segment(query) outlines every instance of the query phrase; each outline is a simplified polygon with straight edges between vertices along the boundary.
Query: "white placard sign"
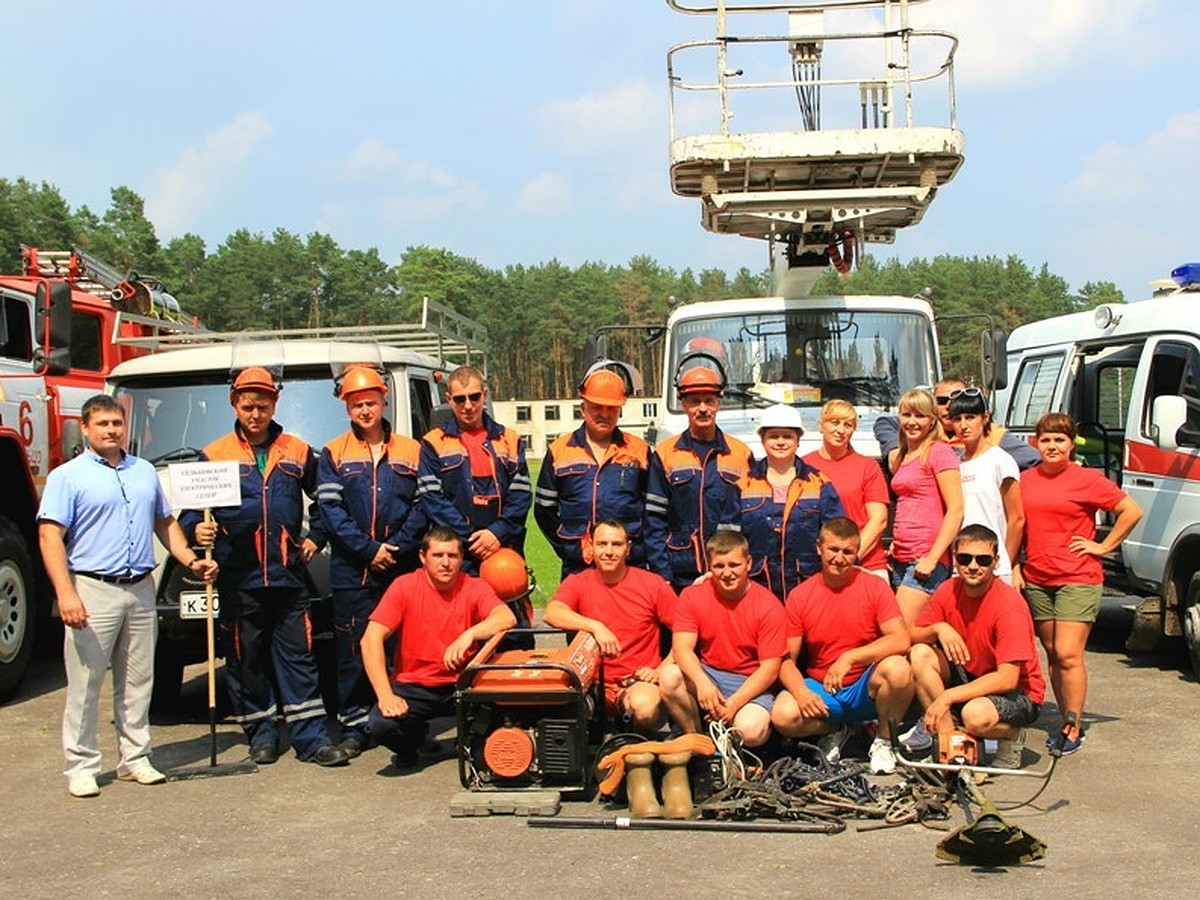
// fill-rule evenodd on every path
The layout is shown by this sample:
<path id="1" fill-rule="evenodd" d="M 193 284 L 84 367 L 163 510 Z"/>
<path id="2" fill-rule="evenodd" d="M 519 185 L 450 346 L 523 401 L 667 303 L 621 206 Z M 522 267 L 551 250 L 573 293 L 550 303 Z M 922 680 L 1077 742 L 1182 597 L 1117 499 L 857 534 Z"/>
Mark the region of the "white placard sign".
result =
<path id="1" fill-rule="evenodd" d="M 170 487 L 170 502 L 175 509 L 202 509 L 219 507 L 240 506 L 241 494 L 238 466 L 236 461 L 169 464 L 168 468 Z"/>

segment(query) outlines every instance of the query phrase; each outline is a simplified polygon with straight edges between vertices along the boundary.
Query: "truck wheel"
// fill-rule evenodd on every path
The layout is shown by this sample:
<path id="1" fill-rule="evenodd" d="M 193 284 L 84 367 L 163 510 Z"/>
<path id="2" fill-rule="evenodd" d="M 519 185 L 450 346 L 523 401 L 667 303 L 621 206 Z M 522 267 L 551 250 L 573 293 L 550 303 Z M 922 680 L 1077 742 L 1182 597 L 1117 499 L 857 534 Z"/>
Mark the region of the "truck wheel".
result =
<path id="1" fill-rule="evenodd" d="M 1189 584 L 1184 605 L 1181 611 L 1180 616 L 1185 642 L 1190 658 L 1194 676 L 1200 680 L 1200 571 L 1193 574 Z"/>
<path id="2" fill-rule="evenodd" d="M 36 613 L 31 561 L 27 546 L 19 531 L 8 520 L 0 519 L 0 701 L 6 700 L 15 691 L 27 668 L 33 648 L 36 624 Z"/>

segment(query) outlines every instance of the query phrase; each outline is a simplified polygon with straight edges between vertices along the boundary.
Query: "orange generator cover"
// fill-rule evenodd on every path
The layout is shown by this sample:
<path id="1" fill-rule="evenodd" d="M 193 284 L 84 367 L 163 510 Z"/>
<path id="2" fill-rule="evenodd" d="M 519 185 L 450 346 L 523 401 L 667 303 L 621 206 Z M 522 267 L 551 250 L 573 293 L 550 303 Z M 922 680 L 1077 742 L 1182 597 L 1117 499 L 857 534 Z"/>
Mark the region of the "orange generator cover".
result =
<path id="1" fill-rule="evenodd" d="M 560 666 L 566 666 L 575 672 L 581 684 L 581 690 L 586 693 L 599 677 L 600 651 L 594 638 L 586 632 L 578 632 L 570 645 L 564 648 L 503 651 L 487 658 L 477 660 L 475 664 L 504 667 L 474 672 L 468 688 L 474 691 L 501 693 L 542 692 L 559 690 L 565 692 L 576 690 L 572 679 Z M 550 664 L 555 667 L 541 667 Z"/>

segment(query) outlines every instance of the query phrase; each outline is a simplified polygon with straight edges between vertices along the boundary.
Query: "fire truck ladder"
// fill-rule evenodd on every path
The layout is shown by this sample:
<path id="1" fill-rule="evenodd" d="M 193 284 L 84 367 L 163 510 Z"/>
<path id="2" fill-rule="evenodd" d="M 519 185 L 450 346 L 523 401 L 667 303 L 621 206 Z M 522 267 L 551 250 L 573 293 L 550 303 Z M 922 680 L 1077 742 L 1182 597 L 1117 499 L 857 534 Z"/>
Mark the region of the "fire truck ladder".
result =
<path id="1" fill-rule="evenodd" d="M 865 242 L 892 243 L 898 229 L 919 223 L 940 187 L 951 180 L 963 162 L 963 134 L 957 129 L 953 69 L 957 38 L 945 31 L 913 28 L 908 9 L 926 0 L 825 0 L 821 2 L 749 3 L 721 0 L 711 6 L 690 6 L 678 0 L 666 3 L 680 13 L 715 17 L 716 37 L 677 44 L 668 51 L 671 184 L 676 195 L 699 198 L 706 230 L 769 240 L 773 260 L 779 246 L 786 250 L 789 267 L 834 265 L 845 273 Z M 788 33 L 731 35 L 728 20 L 742 22 L 754 14 L 785 14 Z M 944 125 L 918 126 L 914 109 L 918 90 L 923 103 L 941 106 Z M 780 111 L 795 127 L 779 131 Z M 714 119 L 717 129 L 701 130 L 693 125 Z M 827 17 L 847 30 L 826 30 Z M 739 131 L 730 127 L 735 117 L 745 123 Z M 786 67 L 792 77 L 778 77 Z"/>
<path id="2" fill-rule="evenodd" d="M 182 315 L 178 301 L 166 289 L 160 279 L 141 275 L 133 271 L 124 273 L 77 246 L 65 251 L 44 250 L 22 245 L 22 253 L 28 275 L 67 280 L 77 289 L 109 300 L 117 310 L 158 320 L 181 321 Z"/>

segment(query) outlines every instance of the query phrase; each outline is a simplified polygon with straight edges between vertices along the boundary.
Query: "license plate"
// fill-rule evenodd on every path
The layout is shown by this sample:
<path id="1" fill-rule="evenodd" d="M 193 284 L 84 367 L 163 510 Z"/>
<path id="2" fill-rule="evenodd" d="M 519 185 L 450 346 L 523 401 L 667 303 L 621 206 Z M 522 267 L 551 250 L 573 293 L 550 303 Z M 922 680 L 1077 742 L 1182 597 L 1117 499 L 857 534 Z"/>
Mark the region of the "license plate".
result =
<path id="1" fill-rule="evenodd" d="M 180 593 L 180 618 L 185 619 L 203 619 L 207 617 L 207 595 L 205 591 L 185 591 Z M 214 618 L 219 617 L 220 604 L 218 595 L 214 590 L 213 595 L 213 612 Z"/>

